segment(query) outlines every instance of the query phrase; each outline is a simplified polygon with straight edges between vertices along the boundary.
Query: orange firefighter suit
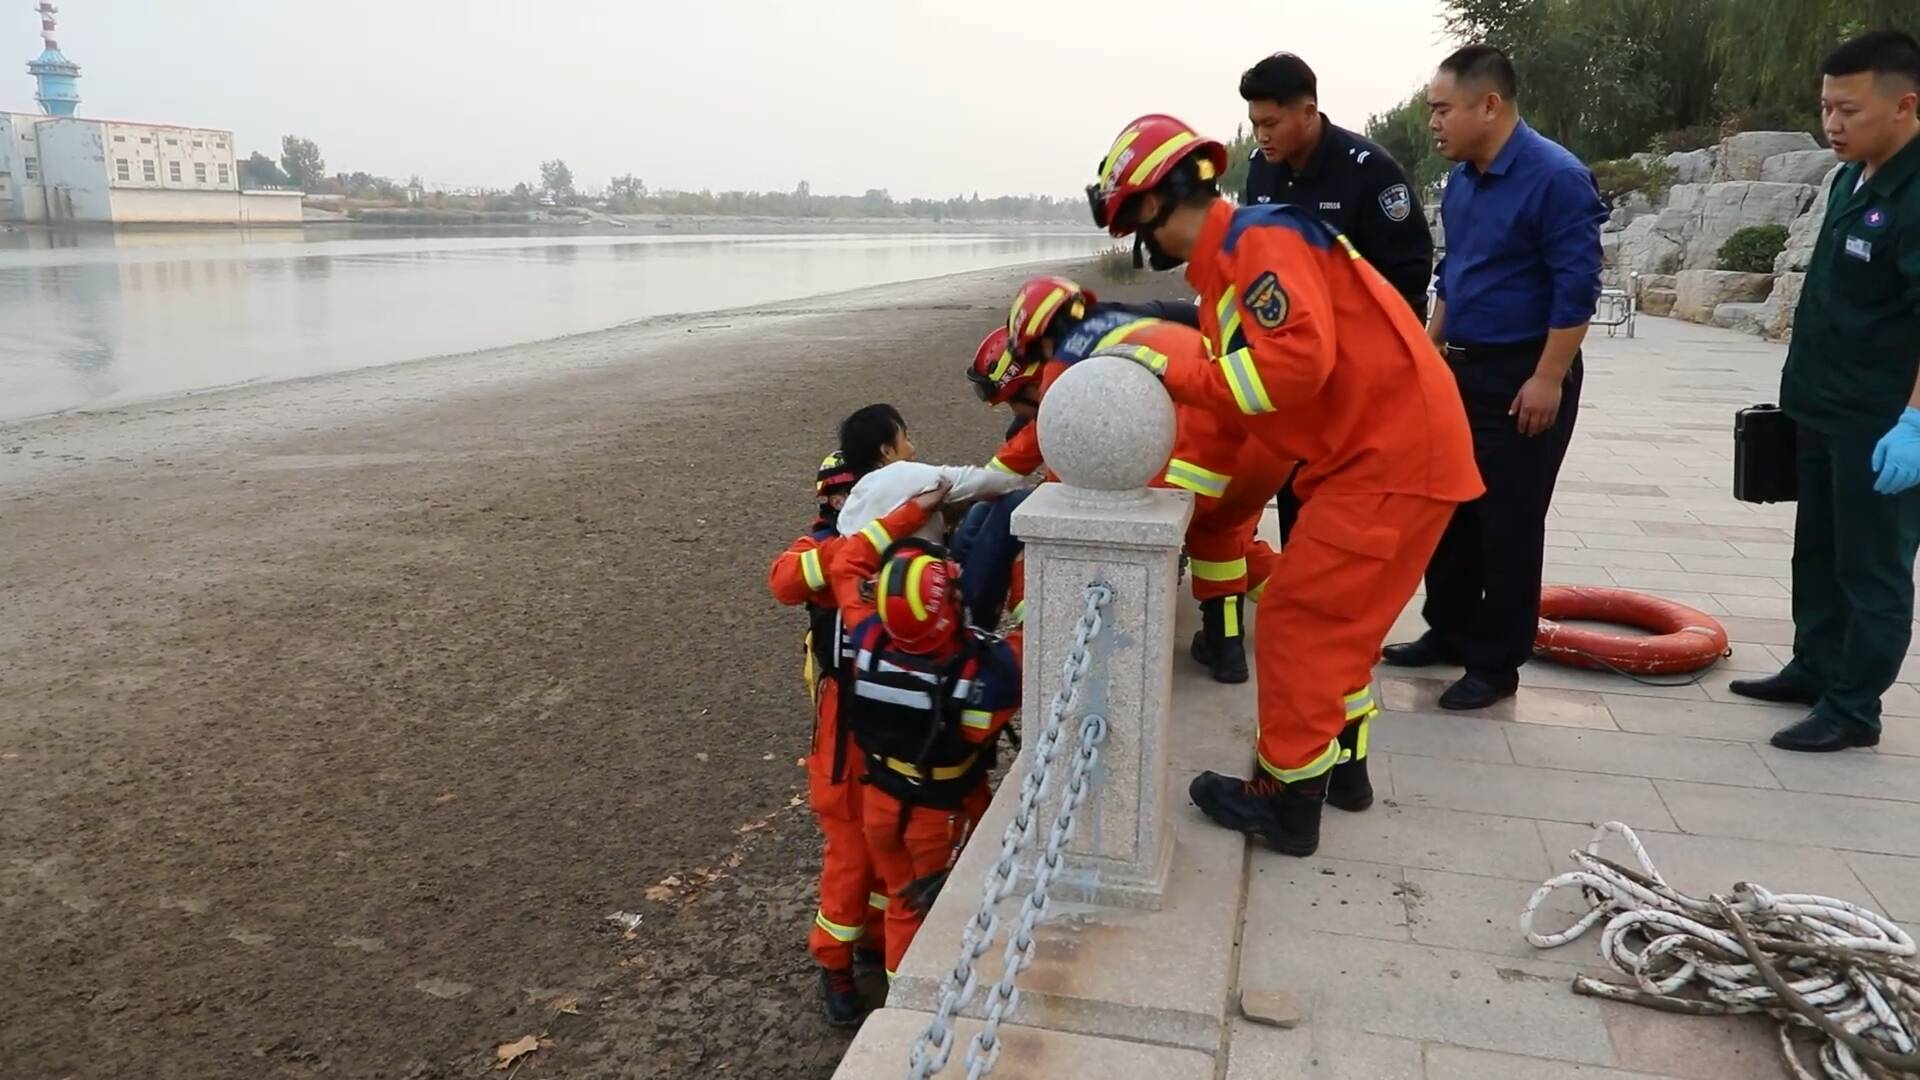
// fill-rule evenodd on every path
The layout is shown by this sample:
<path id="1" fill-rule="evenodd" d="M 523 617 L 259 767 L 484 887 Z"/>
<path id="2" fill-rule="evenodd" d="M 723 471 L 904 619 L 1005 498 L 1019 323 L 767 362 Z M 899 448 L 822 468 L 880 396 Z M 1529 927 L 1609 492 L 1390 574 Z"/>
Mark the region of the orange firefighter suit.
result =
<path id="1" fill-rule="evenodd" d="M 1213 205 L 1189 262 L 1186 278 L 1202 295 L 1201 320 L 1216 360 L 1185 354 L 1136 358 L 1161 372 L 1175 401 L 1231 418 L 1278 459 L 1305 461 L 1293 485 L 1304 504 L 1290 543 L 1277 557 L 1259 607 L 1256 628 L 1260 762 L 1269 774 L 1288 784 L 1325 774 L 1340 760 L 1342 728 L 1373 711 L 1367 688 L 1385 636 L 1415 590 L 1455 506 L 1482 494 L 1466 417 L 1453 376 L 1400 296 L 1343 236 L 1300 207 L 1234 207 L 1223 201 Z"/>
<path id="2" fill-rule="evenodd" d="M 862 761 L 838 719 L 845 677 L 841 659 L 849 625 L 842 619 L 828 575 L 838 551 L 846 545 L 867 546 L 867 539 L 841 536 L 826 524 L 796 539 L 772 564 L 767 583 L 775 599 L 784 605 L 808 605 L 810 620 L 803 674 L 815 709 L 815 722 L 807 762 L 809 802 L 825 840 L 819 888 L 820 902 L 809 937 L 809 950 L 823 968 L 842 971 L 853 967 L 855 947 L 882 952 L 887 899 L 869 852 L 862 826 Z M 909 502 L 880 520 L 881 529 L 907 536 L 922 526 L 928 513 Z"/>

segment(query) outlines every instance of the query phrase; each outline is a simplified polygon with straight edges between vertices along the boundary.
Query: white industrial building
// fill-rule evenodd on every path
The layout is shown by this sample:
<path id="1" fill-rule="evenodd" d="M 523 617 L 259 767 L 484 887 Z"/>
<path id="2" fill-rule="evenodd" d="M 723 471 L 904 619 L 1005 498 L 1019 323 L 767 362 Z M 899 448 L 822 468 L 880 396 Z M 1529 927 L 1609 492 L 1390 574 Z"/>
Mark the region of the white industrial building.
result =
<path id="1" fill-rule="evenodd" d="M 303 216 L 299 192 L 242 190 L 230 131 L 15 113 L 0 113 L 0 220 L 55 223 L 113 223 L 298 224 Z"/>

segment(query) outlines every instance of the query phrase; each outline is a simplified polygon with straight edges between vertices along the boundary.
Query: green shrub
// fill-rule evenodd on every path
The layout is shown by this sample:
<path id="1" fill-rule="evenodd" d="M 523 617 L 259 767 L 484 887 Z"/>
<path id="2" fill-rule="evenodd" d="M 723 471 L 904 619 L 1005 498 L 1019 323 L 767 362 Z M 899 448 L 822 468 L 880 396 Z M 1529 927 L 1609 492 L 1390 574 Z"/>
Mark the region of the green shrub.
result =
<path id="1" fill-rule="evenodd" d="M 1629 158 L 1593 163 L 1591 169 L 1601 196 L 1608 206 L 1616 206 L 1619 201 L 1627 196 L 1647 189 L 1652 181 L 1648 168 Z"/>
<path id="2" fill-rule="evenodd" d="M 1772 273 L 1776 258 L 1785 247 L 1788 237 L 1788 228 L 1778 225 L 1761 225 L 1742 228 L 1729 237 L 1718 252 L 1718 267 L 1723 270 L 1753 273 Z"/>
<path id="3" fill-rule="evenodd" d="M 1127 283 L 1136 280 L 1140 275 L 1140 270 L 1134 266 L 1132 246 L 1128 245 L 1116 245 L 1101 252 L 1097 258 L 1097 270 L 1104 280 L 1117 283 Z"/>

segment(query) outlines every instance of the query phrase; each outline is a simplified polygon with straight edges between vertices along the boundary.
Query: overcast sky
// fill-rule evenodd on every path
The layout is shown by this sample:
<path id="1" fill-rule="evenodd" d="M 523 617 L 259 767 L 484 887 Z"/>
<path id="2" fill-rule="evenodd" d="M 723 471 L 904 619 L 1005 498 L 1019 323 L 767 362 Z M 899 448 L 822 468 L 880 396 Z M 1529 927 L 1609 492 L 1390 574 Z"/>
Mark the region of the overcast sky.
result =
<path id="1" fill-rule="evenodd" d="M 897 197 L 1078 191 L 1117 130 L 1140 112 L 1168 111 L 1224 139 L 1245 113 L 1235 89 L 1239 72 L 1263 54 L 1284 48 L 1304 55 L 1320 74 L 1322 108 L 1350 127 L 1408 95 L 1445 53 L 1434 0 L 1216 0 L 1191 6 L 1168 0 L 1110 0 L 1102 4 L 1007 0 L 839 0 L 818 4 L 764 0 L 413 0 L 154 4 L 147 0 L 62 0 L 59 37 L 64 52 L 81 66 L 81 115 L 234 129 L 242 153 L 258 148 L 277 158 L 279 137 L 291 131 L 317 140 L 330 170 L 423 176 L 430 184 L 503 186 L 536 178 L 541 158 L 564 157 L 583 188 L 630 171 L 655 188 L 788 190 L 804 177 L 823 195 L 886 187 Z M 39 48 L 30 0 L 0 4 L 0 110 L 37 111 L 24 64 Z M 1175 30 L 1174 11 L 1198 12 Z"/>

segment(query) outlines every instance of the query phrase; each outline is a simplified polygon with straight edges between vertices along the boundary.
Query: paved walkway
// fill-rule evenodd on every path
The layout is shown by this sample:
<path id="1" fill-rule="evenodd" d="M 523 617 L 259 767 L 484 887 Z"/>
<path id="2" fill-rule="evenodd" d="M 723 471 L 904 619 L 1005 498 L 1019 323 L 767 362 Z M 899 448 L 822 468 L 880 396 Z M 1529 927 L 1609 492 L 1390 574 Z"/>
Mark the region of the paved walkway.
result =
<path id="1" fill-rule="evenodd" d="M 1734 655 L 1693 686 L 1643 686 L 1619 677 L 1530 664 L 1517 698 L 1478 715 L 1442 714 L 1434 699 L 1455 672 L 1379 673 L 1385 715 L 1376 726 L 1373 774 L 1380 802 L 1360 816 L 1328 810 L 1321 855 L 1304 861 L 1228 843 L 1180 797 L 1175 874 L 1166 915 L 1134 922 L 1097 916 L 1044 928 L 1021 1013 L 996 1076 L 1223 1076 L 1230 1080 L 1628 1080 L 1774 1080 L 1787 1077 L 1768 1022 L 1681 1017 L 1574 996 L 1571 977 L 1597 965 L 1597 933 L 1547 954 L 1527 946 L 1516 923 L 1528 895 L 1592 834 L 1591 822 L 1621 820 L 1637 830 L 1670 883 L 1700 895 L 1750 878 L 1775 890 L 1822 893 L 1871 905 L 1908 924 L 1920 923 L 1920 687 L 1905 681 L 1886 697 L 1887 730 L 1879 750 L 1811 757 L 1772 751 L 1765 739 L 1796 712 L 1740 701 L 1726 690 L 1731 678 L 1775 670 L 1788 653 L 1791 507 L 1748 507 L 1730 498 L 1732 413 L 1773 396 L 1784 348 L 1711 328 L 1647 318 L 1638 336 L 1590 342 L 1585 405 L 1552 513 L 1547 581 L 1632 587 L 1687 602 L 1721 619 L 1734 640 Z M 1179 791 L 1198 767 L 1244 772 L 1251 738 L 1252 692 L 1213 685 L 1183 660 L 1176 663 L 1174 784 Z M 900 1048 L 922 1021 L 947 956 L 923 956 L 917 944 L 888 1009 L 868 1024 L 841 1076 L 899 1075 Z M 1289 989 L 1305 999 L 1308 1023 L 1286 1031 L 1239 1018 L 1237 989 Z M 1236 917 L 1223 887 L 1240 870 L 1245 902 Z M 1419 633 L 1416 598 L 1396 638 Z"/>
<path id="2" fill-rule="evenodd" d="M 1909 924 L 1920 919 L 1920 689 L 1905 681 L 1886 697 L 1887 735 L 1878 751 L 1804 756 L 1772 750 L 1765 739 L 1796 711 L 1757 705 L 1730 695 L 1730 679 L 1774 670 L 1789 657 L 1791 506 L 1753 507 L 1730 498 L 1733 411 L 1774 397 L 1784 347 L 1708 328 L 1647 318 L 1635 340 L 1598 338 L 1589 347 L 1585 405 L 1551 515 L 1547 582 L 1626 586 L 1686 602 L 1720 619 L 1734 640 L 1733 655 L 1692 687 L 1647 687 L 1615 675 L 1529 664 L 1518 698 L 1480 715 L 1440 714 L 1433 702 L 1453 671 L 1409 679 L 1383 667 L 1379 684 L 1389 714 L 1377 725 L 1375 778 L 1384 802 L 1362 816 L 1330 814 L 1322 856 L 1298 862 L 1256 851 L 1251 859 L 1240 985 L 1312 989 L 1312 1024 L 1293 1032 L 1233 1023 L 1227 1077 L 1425 1078 L 1429 1080 L 1662 1077 L 1757 1080 L 1785 1077 L 1768 1023 L 1678 1017 L 1576 997 L 1567 988 L 1575 968 L 1597 962 L 1596 934 L 1549 953 L 1530 948 L 1515 926 L 1529 893 L 1591 835 L 1590 822 L 1619 819 L 1637 830 L 1670 883 L 1700 895 L 1749 878 L 1776 890 L 1817 892 L 1871 905 Z M 1413 611 L 1400 624 L 1409 637 L 1422 625 Z M 1909 662 L 1902 679 L 1920 679 L 1920 663 Z"/>

